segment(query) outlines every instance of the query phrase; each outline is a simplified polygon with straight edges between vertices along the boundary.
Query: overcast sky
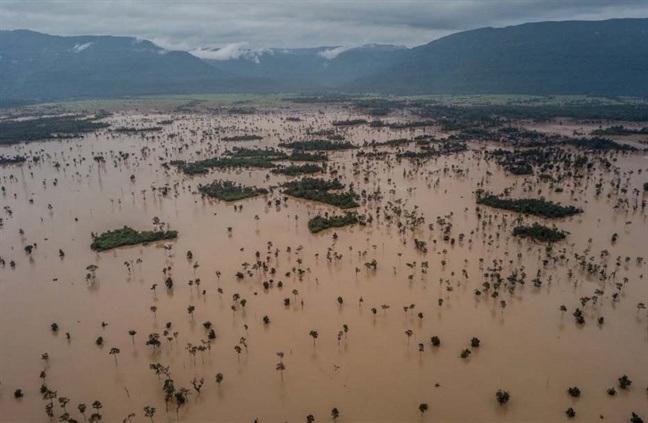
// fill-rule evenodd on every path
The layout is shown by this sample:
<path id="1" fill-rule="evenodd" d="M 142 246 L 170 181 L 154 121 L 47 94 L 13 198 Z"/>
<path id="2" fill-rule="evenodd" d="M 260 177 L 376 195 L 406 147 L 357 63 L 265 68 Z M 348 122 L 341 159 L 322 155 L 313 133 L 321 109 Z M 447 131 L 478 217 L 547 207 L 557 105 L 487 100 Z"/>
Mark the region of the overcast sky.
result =
<path id="1" fill-rule="evenodd" d="M 192 50 L 207 47 L 222 47 L 233 44 L 252 48 L 275 47 L 347 46 L 371 43 L 383 43 L 415 46 L 458 31 L 490 26 L 496 27 L 548 20 L 595 20 L 623 17 L 648 17 L 648 0 L 516 0 L 378 1 L 374 0 L 352 1 L 328 0 L 308 1 L 197 1 L 175 0 L 161 1 L 139 0 L 0 0 L 0 29 L 28 29 L 58 35 L 127 35 L 151 40 L 168 49 Z"/>

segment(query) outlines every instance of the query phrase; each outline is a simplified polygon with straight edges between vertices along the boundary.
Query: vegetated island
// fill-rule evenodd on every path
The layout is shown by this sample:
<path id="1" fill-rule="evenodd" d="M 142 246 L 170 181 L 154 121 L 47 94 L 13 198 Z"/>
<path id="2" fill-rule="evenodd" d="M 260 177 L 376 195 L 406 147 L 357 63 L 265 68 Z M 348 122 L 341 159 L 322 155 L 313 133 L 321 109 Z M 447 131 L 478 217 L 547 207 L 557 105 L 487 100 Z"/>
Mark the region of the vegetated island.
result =
<path id="1" fill-rule="evenodd" d="M 602 136 L 609 135 L 618 136 L 638 134 L 648 134 L 648 127 L 643 127 L 640 129 L 633 129 L 627 128 L 622 125 L 616 125 L 618 126 L 613 126 L 603 129 L 599 129 L 592 131 L 592 135 Z"/>
<path id="2" fill-rule="evenodd" d="M 280 143 L 279 147 L 297 150 L 308 151 L 314 151 L 321 150 L 325 151 L 344 150 L 358 148 L 350 142 L 346 141 L 317 140 L 316 140 L 310 141 L 297 141 L 284 143 Z"/>
<path id="3" fill-rule="evenodd" d="M 268 194 L 268 190 L 264 188 L 261 188 L 246 186 L 229 181 L 221 180 L 216 180 L 206 185 L 198 184 L 198 190 L 203 194 L 209 197 L 224 201 L 230 202 L 253 197 L 263 194 Z"/>
<path id="4" fill-rule="evenodd" d="M 538 223 L 534 223 L 533 225 L 523 225 L 515 227 L 512 235 L 525 238 L 530 238 L 540 242 L 557 242 L 565 239 L 567 234 L 563 231 L 555 227 L 550 227 L 542 225 Z"/>
<path id="5" fill-rule="evenodd" d="M 173 239 L 177 238 L 178 232 L 173 230 L 161 231 L 137 231 L 125 225 L 123 228 L 105 232 L 99 235 L 92 234 L 93 241 L 91 245 L 91 249 L 97 251 L 104 251 L 124 246 L 131 245 L 144 244 L 157 241 Z"/>
<path id="6" fill-rule="evenodd" d="M 319 215 L 312 218 L 308 221 L 308 227 L 311 233 L 317 233 L 327 229 L 342 227 L 358 223 L 359 220 L 356 213 L 346 213 L 342 215 L 323 216 Z"/>
<path id="7" fill-rule="evenodd" d="M 530 215 L 538 216 L 546 218 L 559 218 L 571 216 L 577 214 L 582 213 L 582 209 L 572 206 L 566 206 L 542 199 L 512 199 L 502 198 L 496 195 L 478 190 L 477 193 L 477 204 L 515 212 Z"/>
<path id="8" fill-rule="evenodd" d="M 135 127 L 126 127 L 116 128 L 112 130 L 113 132 L 126 133 L 137 133 L 154 132 L 158 132 L 163 130 L 163 128 L 159 126 L 155 126 L 153 127 L 143 127 L 139 128 Z"/>
<path id="9" fill-rule="evenodd" d="M 263 139 L 263 137 L 258 135 L 250 134 L 243 134 L 245 135 L 241 135 L 226 137 L 221 138 L 222 141 L 248 141 L 259 140 Z"/>
<path id="10" fill-rule="evenodd" d="M 331 181 L 322 179 L 312 178 L 305 178 L 300 180 L 288 182 L 283 185 L 283 193 L 298 198 L 320 202 L 335 206 L 341 209 L 346 209 L 358 207 L 359 205 L 356 201 L 357 195 L 353 192 L 331 193 L 330 190 L 340 190 L 345 187 L 336 179 Z"/>
<path id="11" fill-rule="evenodd" d="M 27 159 L 23 156 L 17 155 L 12 157 L 6 156 L 0 156 L 0 165 L 4 165 L 17 164 L 24 163 Z"/>
<path id="12" fill-rule="evenodd" d="M 316 162 L 329 160 L 325 154 L 317 153 L 310 153 L 299 151 L 293 151 L 290 155 L 276 149 L 271 148 L 261 149 L 238 148 L 227 152 L 225 156 L 212 158 L 189 163 L 179 160 L 169 161 L 169 165 L 178 166 L 185 174 L 190 175 L 205 174 L 212 168 L 232 168 L 236 167 L 270 169 L 276 167 L 274 161 L 285 160 L 303 162 L 307 162 L 311 161 Z"/>
<path id="13" fill-rule="evenodd" d="M 332 122 L 333 126 L 351 126 L 364 124 L 368 123 L 368 121 L 364 119 L 352 119 L 348 120 L 341 120 Z"/>
<path id="14" fill-rule="evenodd" d="M 595 137 L 590 139 L 584 138 L 570 139 L 563 142 L 567 145 L 570 145 L 578 148 L 582 148 L 592 150 L 605 150 L 628 151 L 638 151 L 635 147 L 618 143 L 610 139 L 604 138 Z"/>
<path id="15" fill-rule="evenodd" d="M 52 117 L 45 117 L 23 120 L 13 120 L 0 122 L 0 145 L 42 140 L 76 138 L 85 133 L 90 132 L 110 126 L 107 122 L 97 122 L 97 120 L 106 117 L 106 114 L 100 114 L 95 116 L 87 118 L 77 115 L 73 115 Z"/>
<path id="16" fill-rule="evenodd" d="M 273 173 L 282 174 L 288 176 L 297 176 L 301 175 L 318 173 L 324 171 L 324 168 L 316 164 L 309 163 L 302 165 L 292 165 L 283 167 L 279 167 L 272 170 Z"/>

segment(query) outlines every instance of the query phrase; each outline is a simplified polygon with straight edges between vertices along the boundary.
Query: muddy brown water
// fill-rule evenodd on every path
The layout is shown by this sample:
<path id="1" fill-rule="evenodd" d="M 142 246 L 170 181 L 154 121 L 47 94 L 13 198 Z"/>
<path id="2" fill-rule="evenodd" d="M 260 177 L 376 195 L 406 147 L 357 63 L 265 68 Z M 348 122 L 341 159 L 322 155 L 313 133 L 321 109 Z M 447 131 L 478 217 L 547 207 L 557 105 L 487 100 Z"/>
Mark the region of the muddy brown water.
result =
<path id="1" fill-rule="evenodd" d="M 607 197 L 614 174 L 606 171 L 603 196 L 594 197 L 594 182 L 581 181 L 573 195 L 569 184 L 561 194 L 528 177 L 546 198 L 583 207 L 584 214 L 554 222 L 570 236 L 553 247 L 571 259 L 542 267 L 546 246 L 510 237 L 515 214 L 482 208 L 493 223 L 483 228 L 476 214 L 474 192 L 480 182 L 495 193 L 511 187 L 514 196 L 534 196 L 524 190 L 524 177 L 509 176 L 474 152 L 439 158 L 416 170 L 410 162 L 362 161 L 354 175 L 352 152 L 332 152 L 329 168 L 337 169 L 342 182 L 371 192 L 380 187 L 383 199 L 361 205 L 360 212 L 373 212 L 391 202 L 425 217 L 425 224 L 404 234 L 382 217 L 370 224 L 309 234 L 308 217 L 336 208 L 291 198 L 279 207 L 265 203 L 279 194 L 240 201 L 243 211 L 234 211 L 233 205 L 193 195 L 198 183 L 220 178 L 261 186 L 275 185 L 288 179 L 257 170 L 219 171 L 192 178 L 160 166 L 165 160 L 210 157 L 209 142 L 221 153 L 228 146 L 272 146 L 282 139 L 302 137 L 307 127 L 328 129 L 333 120 L 350 118 L 347 112 L 302 112 L 302 122 L 283 122 L 282 117 L 299 115 L 297 110 L 277 114 L 232 117 L 124 114 L 109 118 L 124 126 L 150 126 L 170 116 L 175 122 L 154 138 L 103 132 L 75 140 L 40 142 L 0 148 L 0 154 L 42 153 L 40 164 L 0 167 L 2 218 L 0 254 L 7 264 L 0 269 L 0 415 L 1 422 L 47 422 L 39 375 L 45 368 L 47 387 L 71 400 L 66 409 L 77 420 L 83 420 L 76 406 L 99 400 L 104 421 L 120 422 L 134 412 L 133 422 L 145 422 L 143 406 L 156 406 L 155 422 L 267 422 L 302 422 L 311 413 L 317 422 L 330 421 L 331 408 L 337 407 L 342 422 L 481 421 L 566 422 L 565 409 L 573 406 L 580 421 L 628 421 L 632 411 L 646 419 L 648 374 L 648 317 L 635 306 L 648 300 L 646 265 L 635 258 L 648 256 L 648 227 L 645 210 L 614 210 L 617 194 Z M 100 253 L 90 251 L 91 234 L 126 226 L 150 230 L 155 216 L 180 233 L 177 241 L 122 248 Z M 499 298 L 475 297 L 493 260 L 504 260 L 502 276 L 524 267 L 528 282 L 511 294 L 503 289 Z M 582 273 L 573 256 L 587 251 L 593 262 L 615 267 L 616 256 L 632 258 L 617 268 L 617 279 L 629 278 L 616 303 L 611 300 L 615 285 Z M 193 390 L 177 416 L 174 404 L 166 414 L 161 381 L 148 366 L 157 362 L 170 366 L 175 385 Z M 632 195 L 647 179 L 648 160 L 644 153 L 617 157 L 619 171 L 632 171 L 627 198 L 640 203 L 646 194 Z M 360 126 L 343 130 L 353 143 L 435 133 L 438 128 L 397 131 Z M 232 143 L 203 140 L 202 129 L 225 126 L 227 135 L 249 133 L 264 134 L 263 141 Z M 235 279 L 244 262 L 255 263 L 257 250 L 278 271 L 274 276 L 253 270 L 251 278 Z M 202 322 L 211 321 L 217 336 L 208 352 L 191 357 L 185 347 L 208 339 Z M 155 350 L 144 344 L 149 333 L 162 333 L 168 321 L 179 337 Z M 606 292 L 598 302 L 584 307 L 586 325 L 578 327 L 570 313 L 598 288 Z M 451 215 L 453 238 L 465 233 L 464 242 L 444 243 L 436 218 Z M 605 392 L 625 373 L 634 381 L 630 389 L 610 398 Z M 466 361 L 458 356 L 474 336 L 482 341 Z M 498 388 L 511 392 L 511 402 L 501 408 L 494 398 Z M 175 288 L 166 290 L 162 268 L 170 266 Z M 247 300 L 246 308 L 231 311 L 235 292 Z M 84 280 L 90 263 L 98 266 L 94 285 Z M 414 250 L 414 237 L 428 242 L 427 254 Z M 279 350 L 285 353 L 283 379 L 276 369 Z M 573 399 L 565 392 L 570 385 L 581 388 L 581 398 Z M 199 395 L 191 388 L 192 378 L 206 380 Z M 113 157 L 121 150 L 131 157 L 115 166 Z M 167 197 L 150 188 L 167 184 L 172 188 Z M 248 340 L 239 357 L 234 349 L 243 336 Z M 346 323 L 350 330 L 338 344 L 337 334 Z M 25 244 L 38 244 L 30 258 L 23 250 Z M 529 282 L 542 269 L 540 289 Z M 441 348 L 431 347 L 430 336 L 440 336 Z M 301 281 L 292 270 L 299 267 L 307 271 Z M 327 261 L 328 248 L 343 257 Z M 421 417 L 418 404 L 427 403 L 430 410 Z M 12 395 L 19 387 L 26 395 L 18 401 Z M 274 278 L 274 286 L 266 291 L 261 283 Z M 107 159 L 103 165 L 91 159 L 100 153 Z M 214 380 L 217 373 L 225 375 L 220 388 Z M 377 272 L 363 265 L 376 259 Z M 54 321 L 61 327 L 56 335 L 49 328 Z M 109 351 L 118 347 L 117 366 Z M 102 348 L 94 343 L 99 335 L 105 339 Z M 315 346 L 308 332 L 319 332 Z M 187 283 L 199 277 L 200 289 Z M 421 272 L 424 260 L 430 263 L 427 273 Z M 608 259 L 600 259 L 602 249 L 610 252 Z M 56 403 L 55 418 L 64 413 Z M 452 167 L 469 170 L 461 176 Z M 124 262 L 134 262 L 130 274 Z M 129 330 L 137 330 L 133 345 Z M 408 344 L 407 329 L 414 331 Z"/>

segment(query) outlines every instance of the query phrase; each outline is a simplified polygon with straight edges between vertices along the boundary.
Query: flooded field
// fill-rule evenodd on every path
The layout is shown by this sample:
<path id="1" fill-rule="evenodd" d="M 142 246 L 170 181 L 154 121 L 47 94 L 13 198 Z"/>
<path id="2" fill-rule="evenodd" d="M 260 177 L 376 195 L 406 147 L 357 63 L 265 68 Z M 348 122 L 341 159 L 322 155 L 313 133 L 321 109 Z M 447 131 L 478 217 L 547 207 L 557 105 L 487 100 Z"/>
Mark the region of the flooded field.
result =
<path id="1" fill-rule="evenodd" d="M 592 152 L 591 167 L 568 171 L 554 169 L 551 177 L 510 174 L 489 153 L 509 145 L 466 140 L 466 150 L 415 160 L 398 154 L 420 149 L 415 143 L 372 147 L 364 144 L 404 138 L 447 138 L 453 134 L 433 125 L 398 130 L 366 125 L 332 126 L 337 121 L 366 118 L 337 108 L 305 107 L 241 115 L 121 112 L 103 119 L 112 126 L 80 138 L 0 146 L 0 156 L 40 156 L 38 161 L 0 167 L 2 218 L 0 245 L 0 422 L 48 422 L 47 403 L 56 421 L 66 412 L 77 421 L 91 420 L 94 412 L 109 422 L 304 422 L 310 414 L 316 422 L 331 421 L 336 407 L 341 422 L 396 422 L 429 421 L 464 422 L 568 422 L 567 409 L 572 407 L 578 421 L 628 422 L 633 412 L 647 419 L 648 351 L 647 281 L 648 229 L 644 183 L 648 181 L 647 152 Z M 310 233 L 307 221 L 318 214 L 342 214 L 336 207 L 282 195 L 280 185 L 296 178 L 257 168 L 211 169 L 206 174 L 186 175 L 171 160 L 197 161 L 219 156 L 236 147 L 277 147 L 279 143 L 324 138 L 314 132 L 329 130 L 360 148 L 327 152 L 326 172 L 310 176 L 338 180 L 357 194 L 359 224 Z M 528 216 L 476 204 L 477 189 L 518 198 L 542 198 L 583 209 L 581 214 L 557 219 Z M 141 231 L 161 226 L 178 231 L 177 239 L 98 252 L 91 250 L 92 235 L 128 226 Z M 219 179 L 270 189 L 268 194 L 230 203 L 201 196 L 197 186 Z M 564 240 L 550 244 L 512 236 L 514 226 L 537 222 L 556 226 L 568 234 Z M 223 141 L 224 137 L 258 134 L 261 140 Z M 526 125 L 541 132 L 562 133 L 552 125 Z M 495 394 L 500 389 L 511 394 L 508 403 L 499 405 Z M 172 379 L 175 393 L 165 402 L 165 379 Z M 162 127 L 157 131 L 117 132 L 113 129 Z M 150 368 L 156 362 L 168 367 L 169 377 Z M 148 345 L 149 334 L 159 334 L 160 346 Z M 621 389 L 618 379 L 626 374 L 633 384 Z M 57 395 L 44 401 L 41 385 Z M 395 114 L 384 121 L 401 122 L 409 117 Z M 579 387 L 579 398 L 568 395 L 569 387 Z M 145 415 L 145 406 L 157 409 L 153 416 Z M 83 416 L 77 404 L 88 405 Z M 576 309 L 585 323 L 577 324 Z M 565 135 L 583 125 L 571 125 Z M 14 399 L 17 388 L 25 395 Z"/>

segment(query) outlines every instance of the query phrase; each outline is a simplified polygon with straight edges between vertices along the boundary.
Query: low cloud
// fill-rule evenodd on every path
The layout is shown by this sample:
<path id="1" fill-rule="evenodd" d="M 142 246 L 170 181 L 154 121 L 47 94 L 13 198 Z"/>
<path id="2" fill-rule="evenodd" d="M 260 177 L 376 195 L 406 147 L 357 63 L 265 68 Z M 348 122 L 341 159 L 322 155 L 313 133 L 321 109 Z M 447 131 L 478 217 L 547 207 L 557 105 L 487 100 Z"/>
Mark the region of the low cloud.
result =
<path id="1" fill-rule="evenodd" d="M 89 43 L 79 44 L 78 43 L 72 48 L 72 52 L 75 53 L 79 53 L 85 50 L 90 47 L 93 43 L 94 42 L 87 42 Z"/>
<path id="2" fill-rule="evenodd" d="M 347 51 L 355 48 L 355 46 L 341 46 L 322 51 L 318 53 L 319 56 L 324 58 L 328 60 L 330 60 L 334 59 L 341 54 Z"/>
<path id="3" fill-rule="evenodd" d="M 232 43 L 218 49 L 209 49 L 207 48 L 191 50 L 190 53 L 197 57 L 204 59 L 208 59 L 221 61 L 225 61 L 235 59 L 243 59 L 259 63 L 260 61 L 260 57 L 265 54 L 274 54 L 273 50 L 267 48 L 255 49 L 249 48 L 249 44 L 246 42 L 241 42 L 239 43 Z"/>

